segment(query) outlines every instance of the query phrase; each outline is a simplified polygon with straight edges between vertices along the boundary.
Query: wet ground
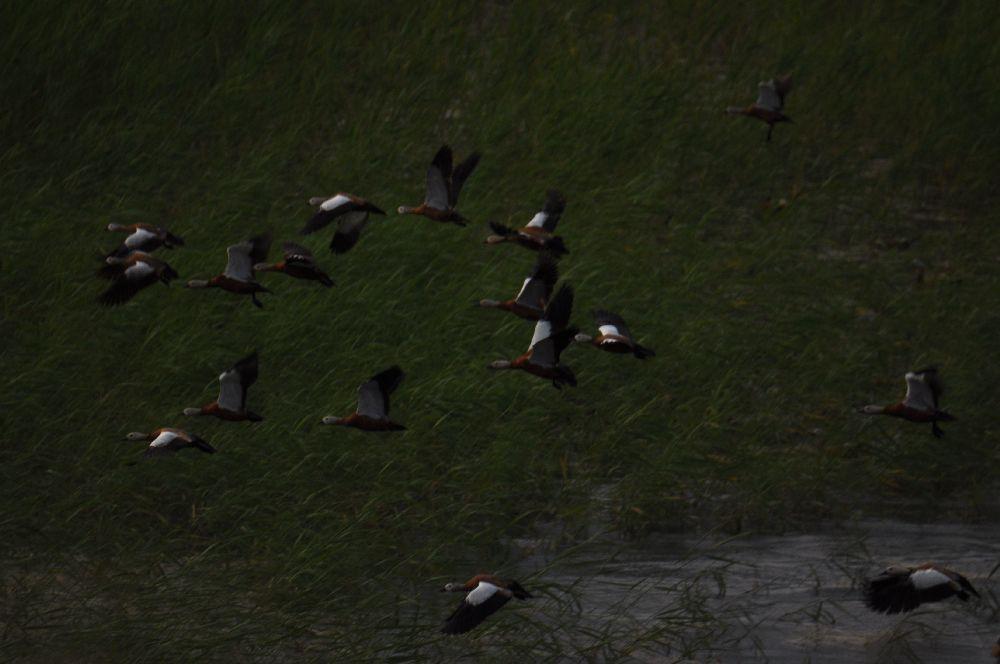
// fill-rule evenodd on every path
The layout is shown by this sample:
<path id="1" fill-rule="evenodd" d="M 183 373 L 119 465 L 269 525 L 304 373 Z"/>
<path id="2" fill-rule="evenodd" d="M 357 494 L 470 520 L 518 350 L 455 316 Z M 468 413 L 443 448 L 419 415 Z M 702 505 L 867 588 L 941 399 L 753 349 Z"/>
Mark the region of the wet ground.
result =
<path id="1" fill-rule="evenodd" d="M 597 544 L 551 562 L 542 578 L 560 588 L 571 588 L 580 608 L 572 633 L 617 641 L 611 650 L 628 649 L 621 640 L 635 637 L 636 643 L 629 656 L 638 661 L 800 662 L 918 662 L 949 663 L 992 662 L 989 651 L 999 635 L 996 569 L 1000 564 L 1000 528 L 977 525 L 916 525 L 893 521 L 865 521 L 838 531 L 777 536 L 657 536 L 637 545 Z M 862 580 L 892 563 L 915 564 L 929 561 L 940 562 L 966 575 L 983 597 L 964 604 L 956 599 L 924 606 L 907 616 L 885 616 L 871 612 L 861 603 Z"/>

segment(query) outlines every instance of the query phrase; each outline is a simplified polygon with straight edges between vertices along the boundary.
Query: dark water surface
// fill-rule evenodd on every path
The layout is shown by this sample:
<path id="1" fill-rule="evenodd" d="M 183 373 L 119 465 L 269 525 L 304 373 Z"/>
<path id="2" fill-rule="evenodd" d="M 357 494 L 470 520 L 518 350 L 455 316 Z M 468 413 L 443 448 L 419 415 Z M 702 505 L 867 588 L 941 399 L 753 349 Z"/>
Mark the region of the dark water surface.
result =
<path id="1" fill-rule="evenodd" d="M 990 648 L 1000 634 L 997 609 L 995 568 L 1000 564 L 1000 527 L 976 525 L 917 525 L 893 521 L 863 521 L 852 527 L 828 532 L 774 536 L 655 536 L 638 545 L 597 544 L 551 562 L 543 579 L 559 587 L 572 589 L 581 609 L 568 633 L 615 641 L 608 653 L 626 650 L 634 661 L 803 662 L 885 662 L 908 661 L 946 663 L 992 662 Z M 956 599 L 924 606 L 906 616 L 885 616 L 871 612 L 861 603 L 861 581 L 892 563 L 912 564 L 937 561 L 965 574 L 983 597 L 964 604 Z M 634 650 L 626 643 L 634 637 Z"/>

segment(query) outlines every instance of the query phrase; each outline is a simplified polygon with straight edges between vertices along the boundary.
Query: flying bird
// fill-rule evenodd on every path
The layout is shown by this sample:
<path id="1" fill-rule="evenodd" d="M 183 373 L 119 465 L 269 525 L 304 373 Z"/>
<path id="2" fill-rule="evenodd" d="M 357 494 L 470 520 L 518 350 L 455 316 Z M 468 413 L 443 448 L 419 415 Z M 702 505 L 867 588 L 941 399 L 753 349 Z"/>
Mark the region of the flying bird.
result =
<path id="1" fill-rule="evenodd" d="M 891 566 L 866 583 L 864 590 L 864 602 L 873 611 L 890 614 L 910 611 L 925 603 L 937 602 L 956 595 L 961 601 L 967 601 L 971 595 L 979 597 L 978 593 L 963 575 L 938 565 L 929 563 L 914 567 Z"/>
<path id="2" fill-rule="evenodd" d="M 435 221 L 454 223 L 464 227 L 468 220 L 456 211 L 456 207 L 460 192 L 466 180 L 478 164 L 481 156 L 478 152 L 474 152 L 452 169 L 452 149 L 447 145 L 443 145 L 436 154 L 427 172 L 426 179 L 426 192 L 424 202 L 415 207 L 399 206 L 398 214 L 422 215 Z"/>
<path id="3" fill-rule="evenodd" d="M 560 362 L 560 354 L 571 342 L 579 330 L 574 327 L 568 327 L 574 296 L 572 288 L 564 284 L 547 304 L 542 318 L 537 321 L 528 351 L 512 361 L 506 360 L 496 360 L 488 366 L 496 370 L 518 369 L 542 378 L 549 379 L 558 390 L 564 383 L 575 387 L 576 379 L 572 371 Z"/>
<path id="4" fill-rule="evenodd" d="M 187 283 L 187 288 L 218 288 L 239 295 L 250 295 L 252 303 L 259 308 L 263 308 L 263 304 L 257 299 L 256 294 L 263 292 L 268 293 L 272 292 L 260 284 L 254 278 L 253 265 L 266 261 L 271 242 L 270 233 L 264 233 L 227 247 L 227 265 L 223 273 L 208 280 L 192 280 Z"/>
<path id="5" fill-rule="evenodd" d="M 158 282 L 168 285 L 171 280 L 178 277 L 177 272 L 166 262 L 139 251 L 134 251 L 123 257 L 113 256 L 106 257 L 106 264 L 97 271 L 98 276 L 112 280 L 107 290 L 98 297 L 99 302 L 108 306 L 115 306 L 127 302 L 143 289 Z"/>
<path id="6" fill-rule="evenodd" d="M 145 453 L 146 457 L 177 452 L 185 448 L 195 448 L 206 453 L 213 453 L 217 450 L 207 442 L 196 435 L 175 428 L 160 428 L 149 433 L 135 432 L 130 433 L 126 436 L 126 440 L 139 441 L 150 441 Z"/>
<path id="7" fill-rule="evenodd" d="M 522 287 L 514 299 L 502 301 L 487 299 L 480 300 L 479 306 L 487 308 L 494 308 L 508 311 L 522 318 L 529 320 L 538 320 L 543 316 L 545 307 L 559 276 L 558 266 L 552 255 L 547 252 L 541 252 L 538 257 L 534 266 L 528 277 L 524 281 Z"/>
<path id="8" fill-rule="evenodd" d="M 330 244 L 330 251 L 341 255 L 351 249 L 358 241 L 369 220 L 370 214 L 385 215 L 383 210 L 363 198 L 342 192 L 330 197 L 314 197 L 309 199 L 309 204 L 318 208 L 316 213 L 312 216 L 300 232 L 304 235 L 312 233 L 325 227 L 332 222 L 337 221 L 337 227 Z"/>
<path id="9" fill-rule="evenodd" d="M 356 412 L 344 417 L 326 416 L 321 419 L 321 424 L 346 426 L 368 431 L 393 431 L 406 430 L 405 426 L 391 421 L 388 416 L 390 407 L 390 394 L 397 388 L 404 378 L 404 373 L 399 366 L 393 366 L 371 377 L 371 378 L 360 385 L 357 392 L 358 404 Z"/>
<path id="10" fill-rule="evenodd" d="M 266 272 L 270 271 L 283 273 L 293 278 L 317 281 L 327 287 L 332 287 L 334 283 L 327 274 L 318 267 L 312 254 L 308 249 L 292 242 L 286 242 L 282 244 L 283 252 L 283 260 L 273 264 L 258 263 L 253 266 L 254 272 Z"/>
<path id="11" fill-rule="evenodd" d="M 169 249 L 184 245 L 183 239 L 171 233 L 164 228 L 144 223 L 140 223 L 125 225 L 111 222 L 107 227 L 107 231 L 128 232 L 127 236 L 120 246 L 107 256 L 124 257 L 134 251 L 149 253 L 163 246 Z"/>
<path id="12" fill-rule="evenodd" d="M 523 601 L 532 597 L 517 581 L 502 579 L 494 575 L 480 574 L 465 583 L 448 583 L 442 588 L 441 592 L 465 592 L 466 596 L 459 605 L 446 620 L 441 630 L 446 635 L 460 634 L 470 631 L 502 607 L 513 597 Z"/>
<path id="13" fill-rule="evenodd" d="M 565 197 L 558 191 L 553 189 L 548 191 L 543 209 L 535 214 L 525 227 L 514 229 L 495 222 L 489 224 L 494 233 L 486 238 L 486 244 L 497 244 L 505 242 L 513 242 L 523 247 L 533 250 L 547 250 L 556 255 L 560 255 L 569 253 L 561 237 L 554 235 L 557 224 L 565 208 L 566 202 Z"/>
<path id="14" fill-rule="evenodd" d="M 756 102 L 746 107 L 729 107 L 726 112 L 732 115 L 741 115 L 756 118 L 768 124 L 767 142 L 771 140 L 774 124 L 781 122 L 793 122 L 790 118 L 783 113 L 785 98 L 792 86 L 792 76 L 786 75 L 758 83 L 758 97 Z"/>
<path id="15" fill-rule="evenodd" d="M 630 353 L 640 360 L 656 355 L 653 350 L 642 346 L 635 342 L 634 338 L 622 318 L 617 314 L 600 309 L 592 312 L 599 331 L 597 335 L 593 337 L 582 333 L 576 335 L 575 340 L 580 343 L 590 344 L 604 351 L 615 353 Z"/>
<path id="16" fill-rule="evenodd" d="M 885 406 L 879 405 L 865 405 L 860 412 L 871 415 L 881 414 L 904 419 L 918 423 L 932 423 L 932 433 L 939 438 L 944 436 L 944 431 L 939 428 L 938 421 L 956 421 L 955 417 L 948 413 L 939 409 L 939 399 L 944 391 L 944 385 L 935 367 L 930 367 L 905 374 L 907 389 L 904 399 L 900 402 Z"/>
<path id="17" fill-rule="evenodd" d="M 246 406 L 246 398 L 248 389 L 258 378 L 258 356 L 256 351 L 250 355 L 240 360 L 236 364 L 219 375 L 220 390 L 217 400 L 198 408 L 185 408 L 182 414 L 189 416 L 210 415 L 226 421 L 249 421 L 256 422 L 264 420 L 261 416 L 248 410 Z"/>

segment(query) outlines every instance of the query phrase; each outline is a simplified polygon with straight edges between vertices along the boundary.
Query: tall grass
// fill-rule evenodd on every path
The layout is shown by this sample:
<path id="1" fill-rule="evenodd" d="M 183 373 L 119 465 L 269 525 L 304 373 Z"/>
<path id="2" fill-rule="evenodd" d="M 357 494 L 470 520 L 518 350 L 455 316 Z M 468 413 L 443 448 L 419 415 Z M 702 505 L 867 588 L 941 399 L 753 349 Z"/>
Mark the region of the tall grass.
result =
<path id="1" fill-rule="evenodd" d="M 270 658 L 302 636 L 305 615 L 329 615 L 328 637 L 349 657 L 386 656 L 364 645 L 388 633 L 393 654 L 418 656 L 446 607 L 427 591 L 440 579 L 487 569 L 519 569 L 516 555 L 496 543 L 549 522 L 566 524 L 566 544 L 587 526 L 595 486 L 611 486 L 615 525 L 624 532 L 707 527 L 784 529 L 909 499 L 921 516 L 975 518 L 995 513 L 998 293 L 1000 252 L 994 190 L 1000 121 L 998 18 L 990 3 L 886 4 L 845 12 L 835 4 L 690 2 L 641 5 L 621 14 L 600 3 L 269 4 L 7 3 L 0 10 L 6 36 L 0 45 L 0 362 L 2 527 L 7 654 L 109 652 L 94 659 Z M 461 210 L 477 222 L 465 230 L 392 215 L 376 221 L 356 249 L 340 258 L 325 253 L 326 234 L 305 238 L 338 284 L 331 292 L 273 275 L 263 312 L 228 294 L 156 287 L 115 311 L 98 307 L 94 253 L 113 247 L 108 221 L 161 223 L 188 240 L 184 248 L 163 254 L 186 280 L 221 272 L 227 245 L 266 228 L 291 240 L 308 215 L 305 198 L 345 189 L 389 209 L 421 200 L 425 164 L 443 141 L 485 157 L 464 191 Z M 470 305 L 481 297 L 513 296 L 534 258 L 516 247 L 483 246 L 486 220 L 527 221 L 550 186 L 570 200 L 560 230 L 570 248 L 561 272 L 577 289 L 577 322 L 597 305 L 618 311 L 658 357 L 646 363 L 572 347 L 564 356 L 581 385 L 559 392 L 530 376 L 489 373 L 488 361 L 524 352 L 531 326 Z M 859 417 L 856 406 L 900 396 L 903 370 L 937 362 L 951 384 L 945 406 L 961 418 L 939 442 L 923 427 Z M 320 416 L 350 410 L 360 381 L 394 362 L 408 372 L 392 406 L 409 431 L 396 437 L 319 427 Z M 212 399 L 217 372 L 253 347 L 261 354 L 261 376 L 249 399 L 266 420 L 257 426 L 181 418 L 180 410 Z M 752 102 L 756 81 L 786 71 L 797 78 L 787 109 L 796 124 L 780 126 L 768 145 L 763 126 L 721 114 L 726 105 Z M 221 450 L 212 458 L 184 453 L 165 462 L 130 465 L 142 453 L 123 434 L 168 425 L 188 426 Z M 516 620 L 479 644 L 486 651 L 518 632 L 527 644 L 539 634 Z"/>

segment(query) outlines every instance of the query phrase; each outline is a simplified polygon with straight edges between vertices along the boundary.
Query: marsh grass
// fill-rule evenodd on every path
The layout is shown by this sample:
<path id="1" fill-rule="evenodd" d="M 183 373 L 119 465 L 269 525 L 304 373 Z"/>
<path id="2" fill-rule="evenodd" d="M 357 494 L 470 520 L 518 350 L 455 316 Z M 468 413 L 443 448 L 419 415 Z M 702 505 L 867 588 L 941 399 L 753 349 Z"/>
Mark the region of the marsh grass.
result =
<path id="1" fill-rule="evenodd" d="M 500 658 L 511 651 L 613 659 L 679 633 L 667 615 L 629 641 L 602 629 L 546 631 L 526 609 L 461 646 L 435 639 L 436 624 L 450 607 L 429 590 L 429 580 L 518 565 L 499 538 L 535 533 L 538 523 L 564 523 L 563 547 L 587 529 L 595 486 L 610 486 L 614 528 L 627 534 L 709 527 L 781 530 L 910 501 L 917 515 L 974 519 L 995 514 L 997 375 L 995 365 L 999 249 L 995 208 L 1000 94 L 991 77 L 1000 63 L 996 11 L 985 1 L 935 6 L 894 3 L 843 13 L 833 5 L 669 3 L 615 15 L 600 3 L 433 3 L 191 6 L 5 3 L 0 51 L 0 362 L 0 385 L 4 657 L 176 660 L 316 657 L 420 659 L 443 651 Z M 326 253 L 327 233 L 305 238 L 338 285 L 329 291 L 268 274 L 264 312 L 226 294 L 155 286 L 115 311 L 97 307 L 94 253 L 114 246 L 107 222 L 158 222 L 186 238 L 187 246 L 164 255 L 186 280 L 222 271 L 226 246 L 265 228 L 291 240 L 308 215 L 307 197 L 346 189 L 388 208 L 420 201 L 425 164 L 442 141 L 486 155 L 464 192 L 461 209 L 477 223 L 464 230 L 391 215 L 377 220 L 355 250 L 339 258 Z M 487 362 L 524 352 L 531 327 L 470 303 L 515 292 L 534 258 L 514 247 L 485 247 L 486 220 L 526 221 L 554 185 L 570 200 L 560 230 L 571 250 L 560 269 L 577 290 L 576 321 L 597 305 L 619 311 L 657 356 L 646 364 L 571 347 L 564 357 L 581 379 L 578 389 L 559 391 L 528 376 L 489 373 Z M 855 407 L 899 397 L 903 370 L 933 361 L 951 383 L 945 406 L 960 417 L 940 442 L 924 427 L 861 418 Z M 392 437 L 323 429 L 319 417 L 351 410 L 359 382 L 394 362 L 408 373 L 392 407 L 409 432 Z M 250 402 L 267 419 L 257 426 L 181 419 L 181 408 L 211 400 L 218 371 L 254 347 L 261 353 L 261 375 Z M 764 127 L 722 115 L 722 107 L 752 101 L 757 80 L 787 70 L 799 81 L 787 108 L 796 121 L 764 143 Z M 212 459 L 184 453 L 164 462 L 132 465 L 142 450 L 121 440 L 127 431 L 189 426 L 221 450 Z M 551 588 L 554 625 L 569 590 Z M 328 624 L 316 640 L 309 624 Z"/>

